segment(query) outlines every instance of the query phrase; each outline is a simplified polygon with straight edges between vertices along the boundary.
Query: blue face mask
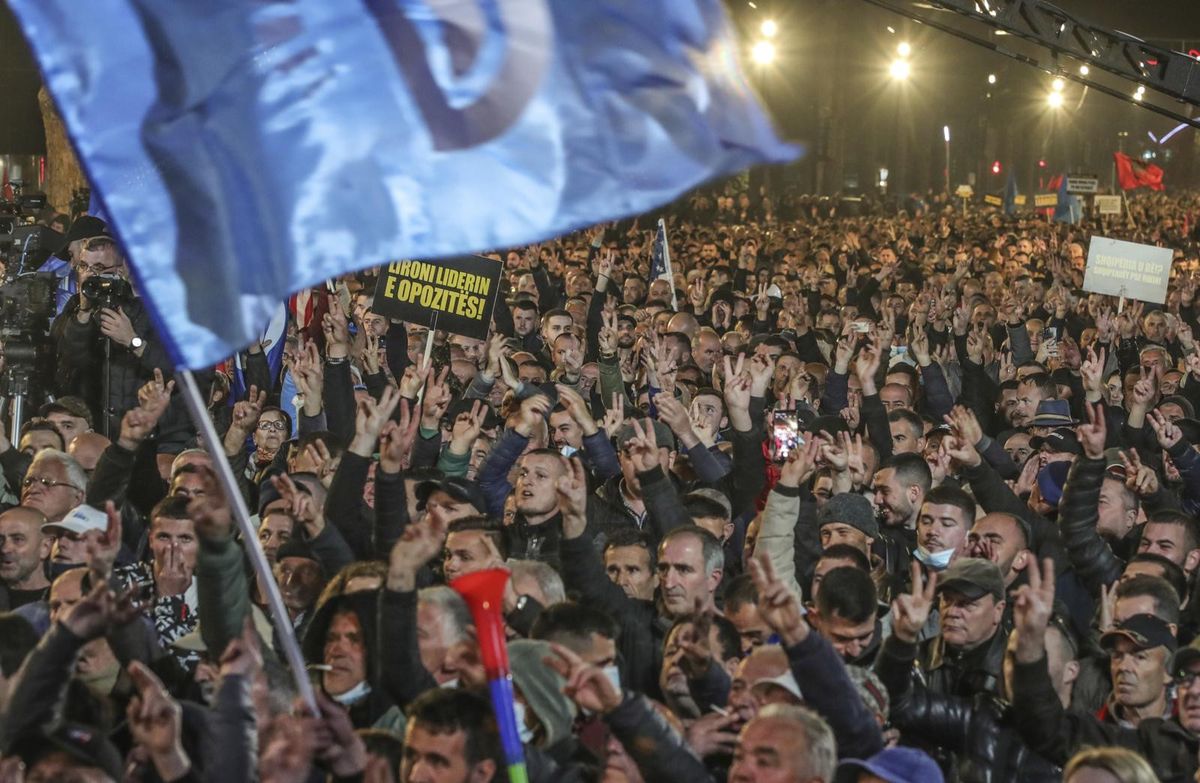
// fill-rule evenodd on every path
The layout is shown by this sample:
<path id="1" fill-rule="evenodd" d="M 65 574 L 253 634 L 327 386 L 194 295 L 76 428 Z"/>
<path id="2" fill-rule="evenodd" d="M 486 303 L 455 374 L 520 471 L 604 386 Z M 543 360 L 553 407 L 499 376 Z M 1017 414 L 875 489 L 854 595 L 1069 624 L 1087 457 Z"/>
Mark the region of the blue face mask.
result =
<path id="1" fill-rule="evenodd" d="M 914 554 L 915 558 L 920 562 L 929 568 L 935 571 L 943 571 L 947 569 L 956 550 L 950 549 L 935 552 L 931 552 L 922 547 L 918 547 Z"/>
<path id="2" fill-rule="evenodd" d="M 560 452 L 564 457 L 569 458 L 576 454 L 579 450 L 569 445 L 564 445 L 560 448 Z"/>

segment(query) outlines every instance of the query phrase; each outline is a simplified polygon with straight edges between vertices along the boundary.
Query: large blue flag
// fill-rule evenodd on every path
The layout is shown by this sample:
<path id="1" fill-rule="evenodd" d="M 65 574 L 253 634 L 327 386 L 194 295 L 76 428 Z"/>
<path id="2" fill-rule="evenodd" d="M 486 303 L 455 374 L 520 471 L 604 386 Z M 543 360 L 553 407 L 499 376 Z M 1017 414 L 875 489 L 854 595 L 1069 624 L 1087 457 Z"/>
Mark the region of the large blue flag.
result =
<path id="1" fill-rule="evenodd" d="M 1015 176 L 1010 169 L 1003 194 L 1003 209 L 1006 215 L 1013 215 L 1016 211 L 1016 200 L 1019 193 Z"/>
<path id="2" fill-rule="evenodd" d="M 436 257 L 536 241 L 602 221 L 648 210 L 717 175 L 794 157 L 796 149 L 779 142 L 741 74 L 731 27 L 718 0 L 366 0 L 360 3 L 301 0 L 170 2 L 163 0 L 11 0 L 91 181 L 132 261 L 133 271 L 177 362 L 193 369 L 215 363 L 260 334 L 284 295 L 333 276 L 396 258 Z"/>

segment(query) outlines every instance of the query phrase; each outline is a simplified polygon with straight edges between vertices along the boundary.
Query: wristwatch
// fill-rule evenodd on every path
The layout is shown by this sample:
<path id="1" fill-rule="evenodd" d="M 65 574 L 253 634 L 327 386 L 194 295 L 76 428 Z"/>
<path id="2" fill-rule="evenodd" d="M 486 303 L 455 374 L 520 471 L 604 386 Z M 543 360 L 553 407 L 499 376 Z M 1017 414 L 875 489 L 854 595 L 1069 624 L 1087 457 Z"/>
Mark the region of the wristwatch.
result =
<path id="1" fill-rule="evenodd" d="M 134 336 L 131 340 L 129 347 L 130 351 L 135 351 L 139 350 L 144 347 L 145 343 L 144 339 L 138 336 Z"/>

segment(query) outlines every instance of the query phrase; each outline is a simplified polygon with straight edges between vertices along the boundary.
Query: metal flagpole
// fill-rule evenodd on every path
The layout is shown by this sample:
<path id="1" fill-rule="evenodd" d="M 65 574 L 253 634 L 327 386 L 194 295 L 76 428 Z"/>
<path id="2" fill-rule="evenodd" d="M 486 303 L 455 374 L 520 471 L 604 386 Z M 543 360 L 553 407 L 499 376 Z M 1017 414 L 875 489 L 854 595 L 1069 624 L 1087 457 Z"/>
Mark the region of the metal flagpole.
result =
<path id="1" fill-rule="evenodd" d="M 182 392 L 192 418 L 211 454 L 216 475 L 229 502 L 234 519 L 242 535 L 242 541 L 261 586 L 265 589 L 272 620 L 278 634 L 285 658 L 291 670 L 299 693 L 315 714 L 319 713 L 312 684 L 308 679 L 305 662 L 277 585 L 250 519 L 250 514 L 222 445 L 191 371 L 179 368 L 177 375 L 182 381 Z"/>

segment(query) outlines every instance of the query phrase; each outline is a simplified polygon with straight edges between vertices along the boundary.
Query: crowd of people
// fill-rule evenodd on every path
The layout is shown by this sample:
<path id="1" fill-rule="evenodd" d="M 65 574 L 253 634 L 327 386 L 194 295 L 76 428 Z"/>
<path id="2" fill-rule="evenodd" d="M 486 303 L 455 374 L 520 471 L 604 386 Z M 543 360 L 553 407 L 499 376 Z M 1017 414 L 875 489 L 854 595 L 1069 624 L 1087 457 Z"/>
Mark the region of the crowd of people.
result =
<path id="1" fill-rule="evenodd" d="M 15 432 L 0 432 L 5 501 L 0 530 L 0 781 L 187 781 L 482 783 L 509 779 L 471 613 L 452 581 L 485 568 L 509 572 L 503 603 L 517 719 L 530 781 L 797 783 L 1192 780 L 1200 748 L 1200 321 L 1200 198 L 1186 193 L 1132 198 L 1123 216 L 1060 225 L 1043 216 L 910 204 L 888 211 L 805 198 L 770 199 L 726 183 L 666 210 L 674 279 L 650 279 L 655 224 L 649 215 L 492 256 L 505 271 L 486 340 L 393 320 L 374 309 L 374 269 L 311 291 L 293 315 L 276 373 L 266 343 L 201 377 L 221 442 L 198 439 L 141 300 L 90 301 L 81 288 L 90 277 L 130 278 L 127 262 L 102 220 L 78 218 L 61 252 L 79 286 L 50 329 L 57 364 L 51 399 Z M 1083 291 L 1089 238 L 1099 235 L 1175 249 L 1166 303 L 1120 300 Z M 251 565 L 212 461 L 229 459 L 288 617 L 273 628 L 268 585 Z M 289 624 L 308 668 L 293 672 L 283 656 Z M 298 698 L 297 677 L 313 682 L 316 708 Z"/>

